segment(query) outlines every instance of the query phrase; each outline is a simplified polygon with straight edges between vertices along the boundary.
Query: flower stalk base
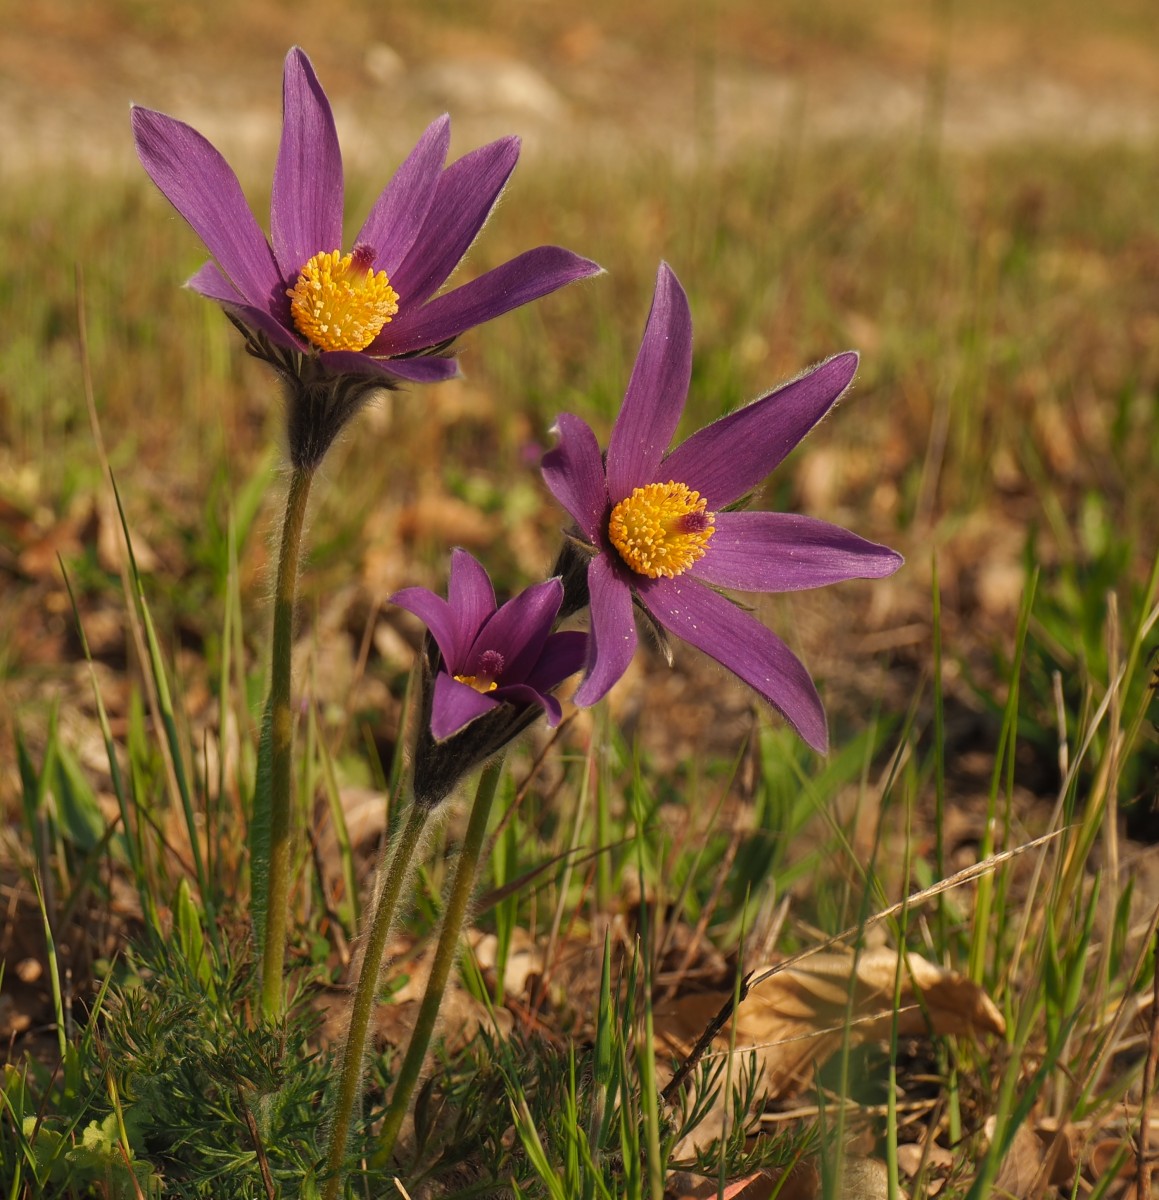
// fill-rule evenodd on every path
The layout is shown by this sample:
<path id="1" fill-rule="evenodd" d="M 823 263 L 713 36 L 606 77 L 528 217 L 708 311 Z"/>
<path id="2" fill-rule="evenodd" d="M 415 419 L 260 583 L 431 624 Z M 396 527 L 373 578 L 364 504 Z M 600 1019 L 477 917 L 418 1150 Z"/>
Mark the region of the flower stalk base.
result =
<path id="1" fill-rule="evenodd" d="M 313 472 L 297 466 L 292 472 L 286 504 L 275 588 L 271 679 L 269 701 L 271 736 L 269 834 L 269 859 L 261 972 L 261 1012 L 266 1021 L 279 1021 L 284 1011 L 283 976 L 290 898 L 293 719 L 291 700 L 293 623 L 302 538 Z"/>
<path id="2" fill-rule="evenodd" d="M 323 1194 L 325 1200 L 338 1200 L 343 1177 L 343 1166 L 351 1118 L 360 1094 L 368 1026 L 376 995 L 384 951 L 404 881 L 409 876 L 430 810 L 412 803 L 404 826 L 394 845 L 385 851 L 371 925 L 368 932 L 352 1006 L 338 1089 L 334 1103 L 326 1170 L 327 1180 Z"/>
<path id="3" fill-rule="evenodd" d="M 377 1162 L 386 1163 L 390 1160 L 433 1033 L 449 977 L 458 953 L 460 936 L 474 888 L 477 870 L 485 841 L 488 823 L 503 766 L 503 756 L 499 756 L 483 768 L 451 889 L 430 975 L 409 1045 L 397 1078 L 382 1130 L 380 1147 L 375 1156 Z"/>

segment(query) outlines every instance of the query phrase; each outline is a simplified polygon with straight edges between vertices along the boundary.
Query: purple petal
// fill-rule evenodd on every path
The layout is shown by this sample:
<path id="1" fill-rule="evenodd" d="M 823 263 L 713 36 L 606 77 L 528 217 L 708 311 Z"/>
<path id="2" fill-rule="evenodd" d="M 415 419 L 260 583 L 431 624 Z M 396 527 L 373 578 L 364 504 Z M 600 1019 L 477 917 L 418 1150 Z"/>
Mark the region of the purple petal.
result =
<path id="1" fill-rule="evenodd" d="M 500 607 L 479 631 L 467 656 L 467 674 L 477 674 L 480 655 L 489 650 L 501 653 L 504 660 L 501 680 L 513 683 L 523 682 L 539 660 L 563 598 L 563 585 L 558 577 L 539 584 L 530 586 Z"/>
<path id="2" fill-rule="evenodd" d="M 271 233 L 274 249 L 283 277 L 292 281 L 312 255 L 342 248 L 343 172 L 339 142 L 329 102 L 305 53 L 295 46 L 286 57 L 284 72 L 283 128 L 271 194 Z"/>
<path id="3" fill-rule="evenodd" d="M 138 158 L 155 184 L 196 232 L 241 295 L 253 306 L 267 308 L 272 298 L 283 285 L 271 250 L 246 202 L 236 176 L 218 151 L 203 137 L 189 126 L 148 108 L 133 107 L 131 117 Z"/>
<path id="4" fill-rule="evenodd" d="M 442 173 L 424 225 L 390 282 L 400 297 L 400 305 L 420 306 L 443 284 L 463 257 L 485 222 L 518 159 L 520 139 L 510 136 L 482 147 L 459 159 Z"/>
<path id="5" fill-rule="evenodd" d="M 590 563 L 588 571 L 591 630 L 589 640 L 587 674 L 574 696 L 575 704 L 585 707 L 592 705 L 602 698 L 627 670 L 637 645 L 631 588 L 618 574 L 607 554 L 600 554 Z"/>
<path id="6" fill-rule="evenodd" d="M 829 410 L 852 380 L 859 358 L 854 351 L 836 356 L 775 391 L 701 429 L 675 449 L 662 464 L 659 474 L 695 488 L 707 501 L 708 510 L 721 509 L 757 486 L 788 454 Z"/>
<path id="7" fill-rule="evenodd" d="M 448 151 L 450 138 L 450 117 L 444 114 L 429 126 L 407 158 L 398 169 L 373 206 L 355 242 L 373 247 L 376 254 L 375 269 L 385 270 L 392 281 L 400 264 L 412 246 L 428 214 Z"/>
<path id="8" fill-rule="evenodd" d="M 797 514 L 758 512 L 718 513 L 715 530 L 704 555 L 688 573 L 711 585 L 750 591 L 786 592 L 818 587 L 853 578 L 880 578 L 891 574 L 902 565 L 902 557 L 887 547 L 866 540 L 839 526 Z"/>
<path id="9" fill-rule="evenodd" d="M 639 594 L 646 607 L 668 631 L 709 655 L 748 684 L 776 708 L 811 747 L 821 753 L 827 752 L 828 740 L 825 713 L 809 673 L 787 646 L 760 622 L 713 591 L 690 579 L 642 579 Z"/>
<path id="10" fill-rule="evenodd" d="M 243 324 L 264 333 L 275 343 L 287 348 L 305 351 L 309 349 L 308 344 L 297 336 L 295 332 L 280 321 L 267 310 L 245 303 L 236 290 L 214 262 L 206 262 L 187 282 L 186 286 L 200 295 L 216 302 L 232 311 Z"/>
<path id="11" fill-rule="evenodd" d="M 555 429 L 559 437 L 558 445 L 545 454 L 542 460 L 542 473 L 549 490 L 575 520 L 585 535 L 596 545 L 602 544 L 604 531 L 603 527 L 608 511 L 608 498 L 602 456 L 595 434 L 585 422 L 571 414 L 564 413 L 557 418 Z"/>
<path id="12" fill-rule="evenodd" d="M 468 283 L 443 295 L 416 309 L 407 309 L 405 299 L 399 301 L 404 314 L 386 326 L 367 350 L 371 353 L 403 353 L 438 344 L 476 326 L 578 280 L 601 272 L 599 265 L 560 247 L 544 246 L 524 253 Z"/>
<path id="13" fill-rule="evenodd" d="M 497 706 L 498 701 L 454 679 L 441 670 L 435 679 L 432 701 L 431 731 L 436 740 L 442 740 L 457 732 L 471 721 Z"/>
<path id="14" fill-rule="evenodd" d="M 567 678 L 583 668 L 587 657 L 587 635 L 579 631 L 566 631 L 549 636 L 539 660 L 526 677 L 525 683 L 540 693 L 549 693 Z"/>
<path id="15" fill-rule="evenodd" d="M 677 427 L 687 395 L 692 365 L 692 322 L 685 292 L 669 267 L 663 262 L 659 268 L 651 310 L 624 401 L 612 432 L 607 455 L 608 492 L 612 505 L 625 498 L 635 487 L 652 481 Z"/>
<path id="16" fill-rule="evenodd" d="M 415 615 L 427 626 L 435 640 L 447 669 L 451 674 L 462 673 L 465 647 L 459 641 L 458 624 L 450 604 L 428 589 L 420 587 L 411 587 L 400 591 L 389 597 L 389 601 Z"/>
<path id="17" fill-rule="evenodd" d="M 463 648 L 461 661 L 465 664 L 469 656 L 469 650 L 476 636 L 489 617 L 496 612 L 496 599 L 491 581 L 482 565 L 466 550 L 457 548 L 453 551 L 448 590 L 448 599 L 457 628 L 457 645 Z M 471 673 L 467 670 L 459 673 Z"/>
<path id="18" fill-rule="evenodd" d="M 553 727 L 559 724 L 562 717 L 562 709 L 557 699 L 550 695 L 542 693 L 526 684 L 500 686 L 492 695 L 514 705 L 523 707 L 538 706 L 544 710 L 548 725 Z"/>
<path id="19" fill-rule="evenodd" d="M 337 374 L 368 375 L 380 374 L 386 377 L 417 383 L 437 383 L 456 377 L 460 373 L 457 359 L 438 356 L 423 356 L 401 359 L 376 358 L 362 352 L 348 351 L 327 351 L 319 355 L 320 362 L 329 370 Z"/>

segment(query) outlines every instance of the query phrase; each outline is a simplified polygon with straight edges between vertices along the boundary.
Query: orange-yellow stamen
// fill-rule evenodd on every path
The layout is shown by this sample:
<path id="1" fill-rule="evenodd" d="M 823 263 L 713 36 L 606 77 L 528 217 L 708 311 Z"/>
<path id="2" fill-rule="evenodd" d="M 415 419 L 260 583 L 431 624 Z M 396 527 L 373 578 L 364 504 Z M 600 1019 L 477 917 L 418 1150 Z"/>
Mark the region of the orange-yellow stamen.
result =
<path id="1" fill-rule="evenodd" d="M 495 680 L 469 675 L 455 675 L 453 678 L 458 682 L 465 684 L 478 692 L 484 694 L 497 690 L 498 684 Z"/>
<path id="2" fill-rule="evenodd" d="M 637 573 L 652 578 L 678 576 L 705 555 L 705 549 L 714 532 L 715 515 L 706 511 L 706 500 L 682 483 L 669 481 L 635 488 L 632 493 L 613 508 L 608 527 L 609 538 L 628 567 Z"/>
<path id="3" fill-rule="evenodd" d="M 323 350 L 361 351 L 369 345 L 398 311 L 398 295 L 391 286 L 385 271 L 373 272 L 372 257 L 360 246 L 353 253 L 343 256 L 337 250 L 315 254 L 302 268 L 294 287 L 288 290 L 293 321 L 299 332 L 313 344 Z"/>

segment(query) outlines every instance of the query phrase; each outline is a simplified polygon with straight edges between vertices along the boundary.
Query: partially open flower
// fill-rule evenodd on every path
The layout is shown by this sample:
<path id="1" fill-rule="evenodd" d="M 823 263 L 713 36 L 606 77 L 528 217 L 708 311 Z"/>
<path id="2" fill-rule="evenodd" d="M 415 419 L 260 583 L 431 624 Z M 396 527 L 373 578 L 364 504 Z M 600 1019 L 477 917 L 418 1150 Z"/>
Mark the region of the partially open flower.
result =
<path id="1" fill-rule="evenodd" d="M 208 141 L 189 126 L 159 112 L 134 106 L 131 117 L 138 155 L 150 177 L 202 239 L 213 257 L 188 282 L 192 289 L 224 306 L 246 333 L 249 349 L 291 379 L 304 380 L 318 403 L 323 383 L 336 377 L 362 380 L 362 390 L 446 379 L 458 371 L 446 348 L 464 331 L 600 270 L 596 264 L 556 246 L 533 249 L 456 289 L 437 295 L 486 221 L 516 163 L 520 144 L 514 136 L 493 142 L 444 167 L 450 139 L 449 117 L 434 121 L 380 195 L 348 251 L 343 236 L 344 179 L 341 155 L 330 105 L 305 52 L 294 47 L 285 61 L 283 130 L 272 187 L 269 242 L 258 226 L 232 169 Z M 346 415 L 356 407 L 350 389 L 341 401 Z M 291 454 L 299 455 L 291 428 Z"/>
<path id="2" fill-rule="evenodd" d="M 407 588 L 391 596 L 391 601 L 422 619 L 430 632 L 424 654 L 423 714 L 415 751 L 415 801 L 430 806 L 441 801 L 459 777 L 506 746 L 543 711 L 550 726 L 558 723 L 563 713 L 552 690 L 584 665 L 587 637 L 581 632 L 551 633 L 564 593 L 558 578 L 534 585 L 498 608 L 489 575 L 473 556 L 461 549 L 453 553 L 447 601 L 425 588 Z"/>
<path id="3" fill-rule="evenodd" d="M 828 747 L 825 713 L 807 670 L 778 637 L 715 590 L 721 588 L 782 593 L 851 579 L 889 576 L 903 563 L 900 554 L 836 526 L 798 514 L 731 511 L 733 507 L 777 466 L 839 398 L 854 377 L 857 354 L 840 354 L 795 380 L 700 430 L 672 451 L 666 451 L 683 411 L 691 373 L 692 322 L 685 293 L 667 264 L 661 264 L 647 328 L 605 458 L 589 425 L 570 413 L 558 417 L 559 445 L 543 457 L 543 472 L 549 488 L 575 520 L 589 556 L 585 580 L 576 575 L 574 549 L 560 558 L 569 593 L 567 611 L 588 600 L 592 628 L 587 671 L 574 699 L 583 706 L 597 702 L 623 674 L 635 651 L 634 599 L 665 629 L 713 657 L 775 706 L 811 747 L 823 752 Z"/>

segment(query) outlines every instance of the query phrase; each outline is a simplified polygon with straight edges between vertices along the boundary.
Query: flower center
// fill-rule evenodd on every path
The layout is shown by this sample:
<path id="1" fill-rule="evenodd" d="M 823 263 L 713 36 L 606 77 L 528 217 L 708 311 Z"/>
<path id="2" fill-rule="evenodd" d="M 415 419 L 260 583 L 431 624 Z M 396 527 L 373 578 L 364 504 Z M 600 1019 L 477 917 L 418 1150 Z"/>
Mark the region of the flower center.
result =
<path id="1" fill-rule="evenodd" d="M 676 577 L 705 555 L 705 548 L 714 532 L 715 515 L 706 511 L 706 500 L 682 483 L 669 481 L 635 488 L 632 493 L 613 508 L 608 527 L 609 538 L 627 566 L 637 573 L 651 578 Z"/>
<path id="2" fill-rule="evenodd" d="M 497 680 L 501 675 L 505 665 L 504 655 L 494 650 L 488 650 L 480 654 L 476 675 L 455 675 L 454 679 L 458 682 L 465 684 L 478 692 L 485 694 L 496 690 L 498 686 Z"/>
<path id="3" fill-rule="evenodd" d="M 360 245 L 343 257 L 338 250 L 315 254 L 301 269 L 296 284 L 286 292 L 291 300 L 291 313 L 295 326 L 311 343 L 323 350 L 361 351 L 369 345 L 398 311 L 398 295 L 391 286 L 385 271 L 373 272 L 374 251 L 371 247 Z"/>

